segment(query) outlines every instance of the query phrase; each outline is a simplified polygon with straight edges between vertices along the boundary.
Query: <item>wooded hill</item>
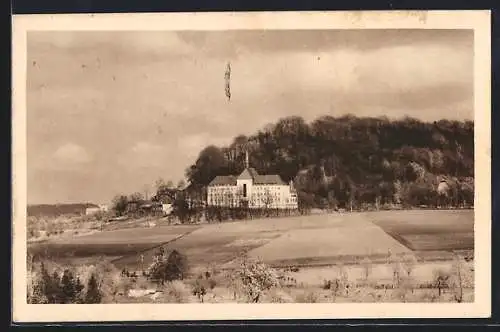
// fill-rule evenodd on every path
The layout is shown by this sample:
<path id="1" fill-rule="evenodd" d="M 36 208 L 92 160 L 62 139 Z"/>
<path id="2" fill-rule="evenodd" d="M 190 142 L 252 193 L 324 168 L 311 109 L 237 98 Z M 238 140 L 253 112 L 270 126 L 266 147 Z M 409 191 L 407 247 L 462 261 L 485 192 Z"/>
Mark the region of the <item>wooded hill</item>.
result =
<path id="1" fill-rule="evenodd" d="M 242 136 L 235 137 L 232 145 L 222 147 L 208 146 L 200 152 L 197 161 L 186 170 L 186 175 L 195 191 L 201 192 L 216 175 L 238 175 L 244 168 L 245 150 L 249 151 L 251 165 L 261 174 L 279 174 L 285 182 L 293 180 L 299 193 L 299 204 L 303 207 L 360 207 L 364 205 L 388 206 L 392 204 L 413 205 L 472 205 L 474 194 L 474 121 L 458 121 L 442 120 L 430 123 L 411 118 L 393 120 L 383 117 L 368 117 L 362 118 L 349 115 L 340 117 L 324 116 L 309 123 L 296 116 L 284 118 L 248 137 Z"/>

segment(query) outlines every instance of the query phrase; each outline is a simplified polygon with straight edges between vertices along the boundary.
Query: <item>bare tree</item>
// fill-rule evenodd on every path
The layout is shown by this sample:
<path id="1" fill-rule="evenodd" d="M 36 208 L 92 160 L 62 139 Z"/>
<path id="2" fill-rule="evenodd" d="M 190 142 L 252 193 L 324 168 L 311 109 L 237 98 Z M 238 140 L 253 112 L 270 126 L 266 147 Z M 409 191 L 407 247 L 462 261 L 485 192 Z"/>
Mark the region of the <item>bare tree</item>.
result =
<path id="1" fill-rule="evenodd" d="M 393 275 L 393 286 L 394 288 L 398 288 L 400 286 L 401 280 L 402 265 L 400 257 L 396 255 L 389 252 L 389 255 L 388 262 L 391 268 Z"/>
<path id="2" fill-rule="evenodd" d="M 164 179 L 160 177 L 161 178 L 159 178 L 155 181 L 155 185 L 156 191 L 158 191 L 162 189 L 162 188 L 166 186 L 166 183 Z"/>
<path id="3" fill-rule="evenodd" d="M 366 281 L 367 281 L 371 273 L 373 265 L 371 260 L 367 257 L 365 257 L 361 262 L 361 264 L 363 268 L 363 276 L 365 280 Z"/>
<path id="4" fill-rule="evenodd" d="M 410 288 L 412 293 L 414 293 L 414 286 L 412 278 L 412 274 L 418 262 L 417 258 L 412 254 L 408 254 L 403 257 L 403 258 L 401 262 L 402 263 L 402 267 L 406 273 L 406 286 Z"/>
<path id="5" fill-rule="evenodd" d="M 454 296 L 455 300 L 459 303 L 463 302 L 464 299 L 463 292 L 466 277 L 465 274 L 465 262 L 463 258 L 459 255 L 455 255 L 455 260 L 452 269 L 452 273 L 454 281 L 453 283 L 454 289 Z"/>
<path id="6" fill-rule="evenodd" d="M 402 263 L 408 277 L 410 277 L 416 266 L 416 265 L 418 262 L 417 258 L 412 254 L 408 254 L 403 257 Z"/>

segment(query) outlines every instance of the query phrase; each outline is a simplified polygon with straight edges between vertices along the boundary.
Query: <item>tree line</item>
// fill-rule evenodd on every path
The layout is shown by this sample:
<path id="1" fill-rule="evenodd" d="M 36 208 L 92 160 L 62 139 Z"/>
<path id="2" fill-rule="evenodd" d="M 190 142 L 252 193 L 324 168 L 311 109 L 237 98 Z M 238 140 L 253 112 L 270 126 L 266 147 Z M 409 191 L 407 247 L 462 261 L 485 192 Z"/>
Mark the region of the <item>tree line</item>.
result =
<path id="1" fill-rule="evenodd" d="M 187 168 L 186 173 L 192 191 L 201 193 L 216 175 L 237 175 L 244 170 L 245 151 L 249 151 L 251 165 L 261 174 L 277 174 L 286 182 L 292 180 L 298 192 L 300 208 L 339 208 L 352 209 L 372 206 L 378 208 L 394 205 L 405 206 L 445 206 L 452 207 L 473 205 L 474 195 L 474 121 L 461 121 L 443 120 L 432 122 L 424 122 L 410 117 L 394 120 L 383 117 L 359 117 L 348 115 L 342 117 L 322 116 L 309 123 L 299 116 L 285 117 L 250 136 L 238 135 L 229 146 L 207 146 L 200 152 L 196 162 Z"/>

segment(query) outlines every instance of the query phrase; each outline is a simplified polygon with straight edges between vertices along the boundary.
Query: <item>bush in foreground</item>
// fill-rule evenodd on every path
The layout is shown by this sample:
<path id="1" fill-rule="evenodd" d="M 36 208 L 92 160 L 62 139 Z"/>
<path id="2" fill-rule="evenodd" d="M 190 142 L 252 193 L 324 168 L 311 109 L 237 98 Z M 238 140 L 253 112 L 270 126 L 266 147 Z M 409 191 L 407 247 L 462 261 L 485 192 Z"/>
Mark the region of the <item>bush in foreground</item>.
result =
<path id="1" fill-rule="evenodd" d="M 319 300 L 319 296 L 317 292 L 311 291 L 305 291 L 305 292 L 297 294 L 295 298 L 295 302 L 298 303 L 317 303 Z"/>
<path id="2" fill-rule="evenodd" d="M 269 302 L 274 303 L 291 303 L 295 302 L 292 296 L 288 293 L 283 290 L 284 289 L 272 289 L 269 293 Z"/>
<path id="3" fill-rule="evenodd" d="M 167 256 L 166 252 L 161 249 L 156 255 L 153 262 L 149 268 L 147 274 L 150 280 L 156 281 L 162 285 L 167 281 L 179 280 L 183 280 L 186 275 L 188 271 L 188 266 L 187 257 L 176 250 L 174 250 Z"/>
<path id="4" fill-rule="evenodd" d="M 248 302 L 255 303 L 259 302 L 263 293 L 271 288 L 279 286 L 279 281 L 275 270 L 269 267 L 260 260 L 253 260 L 243 256 L 239 269 L 235 273 L 236 278 L 238 279 L 245 294 Z"/>
<path id="5" fill-rule="evenodd" d="M 165 284 L 164 293 L 164 298 L 167 303 L 189 303 L 189 297 L 190 293 L 188 288 L 182 281 L 178 280 L 173 280 L 175 281 L 170 281 Z"/>

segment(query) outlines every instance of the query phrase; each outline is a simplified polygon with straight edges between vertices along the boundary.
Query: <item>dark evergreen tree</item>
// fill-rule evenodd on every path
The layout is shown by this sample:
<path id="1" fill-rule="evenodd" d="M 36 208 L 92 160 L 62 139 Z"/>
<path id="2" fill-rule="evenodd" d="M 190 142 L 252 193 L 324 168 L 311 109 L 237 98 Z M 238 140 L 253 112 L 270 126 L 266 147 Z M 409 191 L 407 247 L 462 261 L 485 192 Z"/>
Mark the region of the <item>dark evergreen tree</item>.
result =
<path id="1" fill-rule="evenodd" d="M 188 268 L 186 255 L 185 256 L 176 250 L 173 250 L 168 256 L 165 268 L 165 280 L 169 281 L 176 280 L 180 280 L 184 279 L 186 273 Z"/>
<path id="2" fill-rule="evenodd" d="M 102 298 L 102 294 L 100 289 L 96 278 L 94 274 L 92 274 L 89 279 L 88 281 L 87 290 L 84 298 L 84 302 L 88 304 L 92 304 L 101 303 Z"/>

